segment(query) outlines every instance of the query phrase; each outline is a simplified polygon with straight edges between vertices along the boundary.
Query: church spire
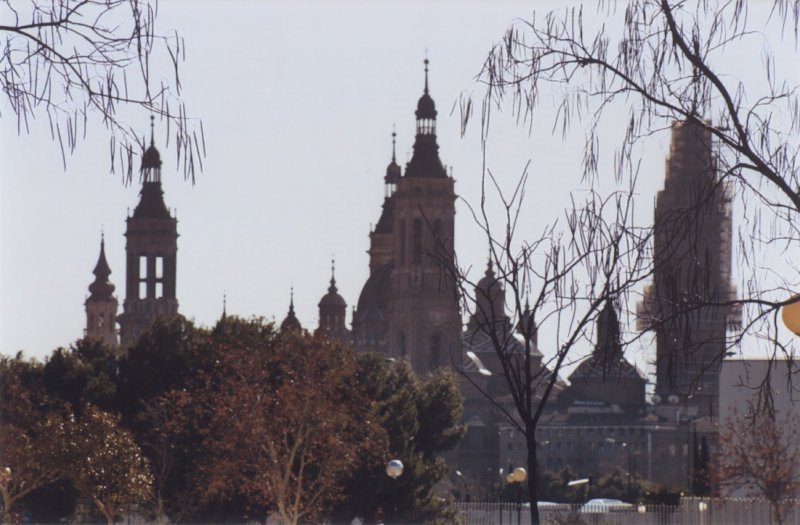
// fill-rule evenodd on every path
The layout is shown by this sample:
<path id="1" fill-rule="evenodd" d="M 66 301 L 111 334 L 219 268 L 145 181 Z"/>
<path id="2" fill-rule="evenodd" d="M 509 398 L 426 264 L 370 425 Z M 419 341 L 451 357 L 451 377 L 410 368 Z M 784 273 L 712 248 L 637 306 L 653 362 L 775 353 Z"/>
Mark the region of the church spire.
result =
<path id="1" fill-rule="evenodd" d="M 162 163 L 159 152 L 155 146 L 154 139 L 154 116 L 151 115 L 151 138 L 150 145 L 145 151 L 142 156 L 141 173 L 143 182 L 161 182 L 161 167 Z"/>
<path id="2" fill-rule="evenodd" d="M 428 67 L 429 61 L 427 57 L 426 57 L 424 61 L 424 73 L 425 77 L 424 94 L 428 94 L 429 93 L 428 84 Z"/>
<path id="3" fill-rule="evenodd" d="M 393 125 L 392 138 L 392 154 L 391 161 L 387 167 L 384 179 L 386 187 L 386 193 L 385 197 L 391 196 L 396 188 L 396 185 L 399 181 L 401 177 L 401 169 L 396 160 L 396 133 Z"/>
<path id="4" fill-rule="evenodd" d="M 111 271 L 105 256 L 104 241 L 104 236 L 101 232 L 100 252 L 94 271 L 95 279 L 89 286 L 90 295 L 85 302 L 85 308 L 87 319 L 85 335 L 91 338 L 112 346 L 117 344 L 116 327 L 116 320 L 118 303 L 113 294 L 115 287 L 109 280 Z"/>
<path id="5" fill-rule="evenodd" d="M 418 102 L 415 114 L 416 118 L 416 134 L 412 158 L 406 168 L 405 177 L 446 178 L 447 174 L 438 154 L 438 145 L 436 141 L 436 123 L 437 111 L 433 100 L 429 93 L 429 71 L 428 66 L 430 61 L 426 58 L 424 62 L 424 91 Z"/>
<path id="6" fill-rule="evenodd" d="M 223 321 L 227 319 L 227 313 L 226 309 L 227 305 L 227 295 L 224 291 L 223 296 L 223 306 L 221 318 Z"/>
<path id="7" fill-rule="evenodd" d="M 331 274 L 330 287 L 328 288 L 328 292 L 334 294 L 338 292 L 338 290 L 336 286 L 335 275 L 335 258 L 331 258 Z"/>
<path id="8" fill-rule="evenodd" d="M 104 243 L 104 234 L 101 233 L 100 253 L 95 267 L 93 271 L 96 279 L 89 286 L 89 290 L 91 294 L 89 301 L 105 301 L 110 300 L 116 287 L 108 280 L 111 273 L 105 254 Z"/>
<path id="9" fill-rule="evenodd" d="M 302 327 L 299 321 L 296 316 L 294 308 L 293 299 L 293 286 L 290 289 L 290 303 L 288 313 L 286 317 L 281 324 L 280 329 L 281 333 L 292 331 L 301 331 Z"/>

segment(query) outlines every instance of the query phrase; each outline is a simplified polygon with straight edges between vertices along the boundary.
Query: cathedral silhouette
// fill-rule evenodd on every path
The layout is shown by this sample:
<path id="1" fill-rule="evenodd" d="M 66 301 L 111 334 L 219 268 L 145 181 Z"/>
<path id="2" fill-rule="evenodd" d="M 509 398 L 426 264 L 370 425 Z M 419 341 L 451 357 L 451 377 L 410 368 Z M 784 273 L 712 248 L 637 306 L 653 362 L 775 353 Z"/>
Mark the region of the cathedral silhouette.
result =
<path id="1" fill-rule="evenodd" d="M 675 123 L 664 189 L 658 194 L 654 222 L 655 277 L 639 307 L 639 329 L 656 331 L 656 395 L 647 403 L 644 375 L 622 356 L 616 307 L 609 302 L 597 318 L 597 350 L 569 376 L 569 384 L 559 379 L 552 403 L 538 429 L 542 443 L 559 443 L 541 450 L 541 465 L 553 471 L 567 466 L 592 476 L 608 466 L 601 461 L 607 443 L 623 439 L 639 452 L 647 450 L 648 464 L 628 465 L 641 476 L 684 482 L 689 453 L 676 454 L 675 442 L 685 438 L 690 423 L 704 432 L 701 418 L 715 418 L 719 370 L 724 347 L 726 324 L 736 313 L 723 308 L 695 310 L 689 317 L 674 315 L 690 294 L 709 302 L 724 302 L 736 293 L 730 282 L 730 199 L 718 180 L 711 136 L 699 123 Z M 333 261 L 329 288 L 318 303 L 319 321 L 313 333 L 339 339 L 359 352 L 375 352 L 389 359 L 406 359 L 419 375 L 450 365 L 460 371 L 467 435 L 447 459 L 468 476 L 476 494 L 495 483 L 498 469 L 523 464 L 521 438 L 481 392 L 504 392 L 503 370 L 484 328 L 489 322 L 511 334 L 515 329 L 506 313 L 505 291 L 490 262 L 476 289 L 476 312 L 461 312 L 454 282 L 446 270 L 455 264 L 455 182 L 440 158 L 436 132 L 437 110 L 429 89 L 429 60 L 424 60 L 424 86 L 415 111 L 416 129 L 412 157 L 403 169 L 396 161 L 396 133 L 392 133 L 392 155 L 384 175 L 385 191 L 379 220 L 369 234 L 369 275 L 353 308 L 350 329 L 346 323 L 347 303 L 337 288 Z M 161 161 L 151 121 L 151 140 L 142 157 L 140 201 L 127 219 L 125 297 L 120 315 L 102 240 L 86 306 L 86 337 L 129 349 L 157 318 L 177 315 L 177 221 L 165 204 L 161 181 Z M 293 292 L 287 314 L 279 326 L 282 331 L 303 329 L 295 314 Z M 531 352 L 534 368 L 543 370 L 543 358 L 534 336 Z M 686 209 L 694 209 L 695 220 L 686 220 Z M 519 336 L 507 339 L 519 351 Z"/>

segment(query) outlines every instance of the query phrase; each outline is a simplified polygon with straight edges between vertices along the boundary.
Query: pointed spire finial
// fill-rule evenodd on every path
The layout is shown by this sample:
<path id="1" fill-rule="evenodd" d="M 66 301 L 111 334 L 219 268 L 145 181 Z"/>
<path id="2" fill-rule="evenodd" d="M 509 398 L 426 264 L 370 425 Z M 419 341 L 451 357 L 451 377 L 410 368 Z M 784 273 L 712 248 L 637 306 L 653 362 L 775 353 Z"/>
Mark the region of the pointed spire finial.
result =
<path id="1" fill-rule="evenodd" d="M 226 307 L 227 305 L 227 296 L 226 291 L 223 291 L 223 308 L 221 318 L 221 320 L 225 320 L 227 317 Z"/>
<path id="2" fill-rule="evenodd" d="M 392 140 L 392 162 L 396 164 L 396 134 L 395 123 L 393 123 Z"/>
<path id="3" fill-rule="evenodd" d="M 154 115 L 151 114 L 150 118 L 151 122 L 151 140 L 150 145 L 153 146 L 154 146 Z"/>
<path id="4" fill-rule="evenodd" d="M 293 295 L 293 286 L 291 286 L 290 289 L 290 302 L 289 313 L 290 315 L 294 315 Z"/>
<path id="5" fill-rule="evenodd" d="M 427 49 L 426 52 L 426 57 L 424 61 L 425 83 L 424 90 L 424 94 L 428 94 L 429 93 L 428 84 L 428 68 L 429 60 L 427 57 Z"/>
<path id="6" fill-rule="evenodd" d="M 335 258 L 336 257 L 332 256 L 331 263 L 331 275 L 330 286 L 328 290 L 328 291 L 332 293 L 336 293 L 338 291 L 336 286 L 335 275 Z"/>

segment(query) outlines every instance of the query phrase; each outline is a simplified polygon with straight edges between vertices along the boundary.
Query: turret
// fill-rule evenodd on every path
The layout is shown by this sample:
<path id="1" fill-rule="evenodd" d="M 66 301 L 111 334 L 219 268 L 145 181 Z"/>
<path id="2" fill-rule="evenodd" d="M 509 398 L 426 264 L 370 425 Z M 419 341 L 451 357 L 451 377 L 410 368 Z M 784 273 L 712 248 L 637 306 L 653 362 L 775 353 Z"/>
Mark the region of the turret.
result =
<path id="1" fill-rule="evenodd" d="M 104 237 L 101 237 L 100 253 L 94 271 L 95 279 L 89 286 L 90 295 L 85 302 L 85 307 L 87 319 L 86 332 L 86 337 L 98 340 L 108 345 L 117 345 L 117 333 L 116 328 L 118 301 L 113 294 L 115 287 L 109 280 L 111 271 L 106 259 Z"/>

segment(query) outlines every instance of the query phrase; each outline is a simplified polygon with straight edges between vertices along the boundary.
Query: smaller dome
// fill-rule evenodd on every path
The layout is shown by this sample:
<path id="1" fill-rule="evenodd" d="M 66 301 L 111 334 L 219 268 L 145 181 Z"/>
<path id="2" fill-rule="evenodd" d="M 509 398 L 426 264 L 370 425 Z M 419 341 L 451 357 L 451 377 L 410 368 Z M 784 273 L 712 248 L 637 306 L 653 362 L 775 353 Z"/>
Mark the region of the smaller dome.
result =
<path id="1" fill-rule="evenodd" d="M 437 115 L 437 112 L 435 108 L 435 104 L 431 96 L 427 92 L 419 99 L 416 114 L 417 119 L 435 119 Z"/>
<path id="2" fill-rule="evenodd" d="M 336 286 L 335 275 L 335 264 L 332 260 L 330 285 L 328 289 L 328 293 L 322 297 L 318 306 L 320 307 L 327 306 L 331 306 L 346 307 L 346 303 L 342 296 L 338 294 L 338 290 Z"/>
<path id="3" fill-rule="evenodd" d="M 282 333 L 294 331 L 298 332 L 302 330 L 302 327 L 300 323 L 295 314 L 293 302 L 293 287 L 290 294 L 290 303 L 288 313 L 286 317 L 282 322 L 280 326 L 280 332 Z"/>
<path id="4" fill-rule="evenodd" d="M 320 301 L 319 306 L 342 306 L 346 307 L 346 301 L 337 293 L 337 289 L 335 285 L 335 281 L 332 281 L 327 293 Z"/>
<path id="5" fill-rule="evenodd" d="M 490 259 L 487 265 L 487 269 L 484 276 L 477 284 L 477 288 L 483 290 L 487 291 L 496 286 L 502 286 L 499 282 L 496 277 L 493 269 L 493 265 L 491 259 Z"/>
<path id="6" fill-rule="evenodd" d="M 142 163 L 141 170 L 161 168 L 162 162 L 160 158 L 160 154 L 156 147 L 151 143 L 151 144 L 144 153 L 142 157 Z"/>
<path id="7" fill-rule="evenodd" d="M 301 331 L 302 327 L 299 321 L 296 317 L 293 311 L 290 311 L 286 318 L 283 321 L 280 326 L 280 332 Z"/>

